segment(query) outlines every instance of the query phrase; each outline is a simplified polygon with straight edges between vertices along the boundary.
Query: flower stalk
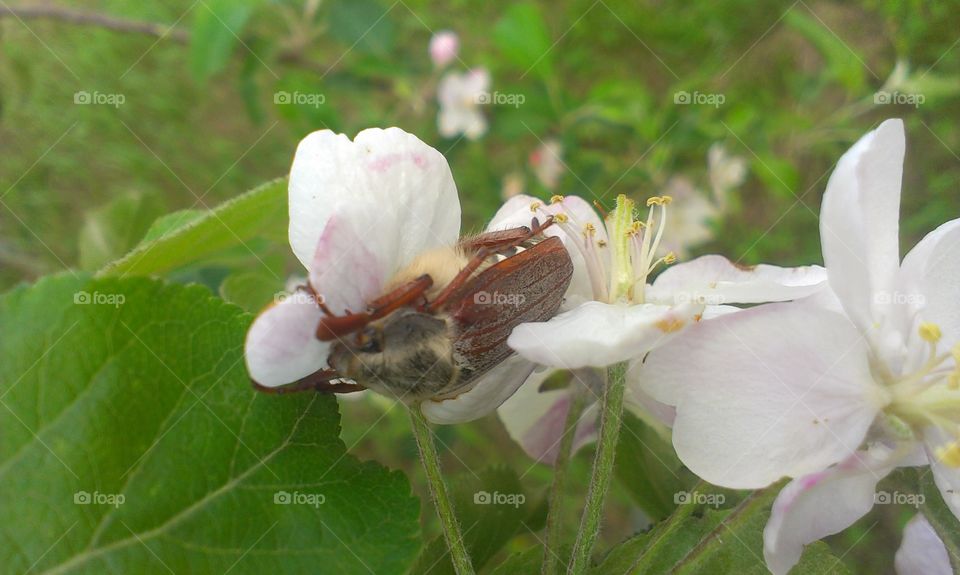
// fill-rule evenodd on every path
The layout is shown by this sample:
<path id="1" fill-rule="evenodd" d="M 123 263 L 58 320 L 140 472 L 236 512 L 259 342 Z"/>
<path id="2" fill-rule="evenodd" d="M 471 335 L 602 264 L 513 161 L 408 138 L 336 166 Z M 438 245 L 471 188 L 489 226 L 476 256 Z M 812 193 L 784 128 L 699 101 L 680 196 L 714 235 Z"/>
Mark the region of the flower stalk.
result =
<path id="1" fill-rule="evenodd" d="M 573 549 L 568 574 L 578 575 L 585 573 L 589 567 L 591 554 L 599 534 L 604 502 L 611 482 L 623 411 L 627 366 L 626 361 L 607 367 L 607 379 L 601 405 L 601 417 L 599 433 L 592 473 L 578 535 Z"/>
<path id="2" fill-rule="evenodd" d="M 474 571 L 470 558 L 465 546 L 458 521 L 441 472 L 439 457 L 436 448 L 431 430 L 418 405 L 414 405 L 409 410 L 412 427 L 417 443 L 432 499 L 439 519 L 456 575 L 473 575 Z"/>
<path id="3" fill-rule="evenodd" d="M 571 393 L 569 405 L 557 456 L 554 463 L 554 474 L 550 492 L 546 531 L 544 546 L 544 556 L 541 571 L 543 575 L 554 575 L 557 571 L 560 557 L 563 526 L 562 519 L 562 508 L 566 485 L 567 474 L 573 446 L 579 422 L 586 406 L 588 390 L 575 379 L 570 383 L 574 388 Z"/>

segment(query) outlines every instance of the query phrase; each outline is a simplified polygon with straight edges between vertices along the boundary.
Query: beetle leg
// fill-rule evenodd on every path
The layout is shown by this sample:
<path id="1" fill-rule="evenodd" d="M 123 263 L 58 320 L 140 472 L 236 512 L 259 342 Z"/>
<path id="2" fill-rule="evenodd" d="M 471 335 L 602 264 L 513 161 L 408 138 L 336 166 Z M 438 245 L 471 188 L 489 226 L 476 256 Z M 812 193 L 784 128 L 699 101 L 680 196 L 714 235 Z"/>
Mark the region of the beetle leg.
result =
<path id="1" fill-rule="evenodd" d="M 434 282 L 429 275 L 425 274 L 372 301 L 366 311 L 358 313 L 348 313 L 344 315 L 337 316 L 328 309 L 322 308 L 327 315 L 318 324 L 316 335 L 321 341 L 332 341 L 348 334 L 358 331 L 370 322 L 383 317 L 402 307 L 411 305 L 421 298 Z"/>

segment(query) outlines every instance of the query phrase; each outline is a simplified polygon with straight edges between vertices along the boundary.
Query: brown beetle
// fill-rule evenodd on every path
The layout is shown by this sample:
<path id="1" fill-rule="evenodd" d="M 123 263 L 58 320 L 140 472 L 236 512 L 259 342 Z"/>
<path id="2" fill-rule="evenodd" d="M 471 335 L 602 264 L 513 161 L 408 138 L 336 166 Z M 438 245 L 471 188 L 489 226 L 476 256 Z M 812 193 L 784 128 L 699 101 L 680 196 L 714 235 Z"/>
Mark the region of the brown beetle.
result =
<path id="1" fill-rule="evenodd" d="M 531 226 L 491 232 L 461 239 L 456 245 L 432 250 L 420 255 L 388 281 L 385 294 L 370 302 L 365 311 L 340 315 L 333 314 L 309 285 L 304 287 L 312 295 L 325 314 L 315 332 L 319 340 L 335 342 L 330 354 L 328 367 L 288 385 L 268 388 L 253 382 L 258 390 L 273 393 L 309 390 L 340 394 L 368 389 L 409 402 L 453 397 L 472 387 L 478 379 L 513 353 L 505 343 L 513 328 L 522 323 L 546 321 L 557 312 L 574 271 L 569 254 L 559 238 L 543 236 L 543 231 L 553 223 L 552 217 L 542 225 L 534 218 Z"/>

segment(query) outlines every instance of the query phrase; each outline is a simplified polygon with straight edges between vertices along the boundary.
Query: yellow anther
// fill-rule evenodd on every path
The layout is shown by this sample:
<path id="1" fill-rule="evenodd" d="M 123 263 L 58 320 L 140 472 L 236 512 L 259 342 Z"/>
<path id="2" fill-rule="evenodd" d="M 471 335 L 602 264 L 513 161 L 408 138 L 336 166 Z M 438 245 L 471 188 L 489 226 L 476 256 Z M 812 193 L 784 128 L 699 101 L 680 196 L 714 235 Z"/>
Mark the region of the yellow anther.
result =
<path id="1" fill-rule="evenodd" d="M 653 196 L 655 197 L 651 197 L 646 200 L 646 204 L 649 208 L 649 206 L 658 205 L 662 205 L 663 203 L 663 198 L 659 196 Z"/>
<path id="2" fill-rule="evenodd" d="M 952 390 L 956 390 L 960 389 L 960 371 L 956 371 L 948 375 L 947 380 L 947 385 L 948 389 Z"/>
<path id="3" fill-rule="evenodd" d="M 960 468 L 960 443 L 955 441 L 947 445 L 938 447 L 936 450 L 936 456 L 941 462 L 950 467 L 956 468 Z"/>
<path id="4" fill-rule="evenodd" d="M 560 203 L 564 200 L 564 196 L 560 195 L 552 195 L 550 199 L 551 204 Z"/>
<path id="5" fill-rule="evenodd" d="M 599 240 L 597 243 L 598 247 L 603 248 L 607 246 L 607 242 L 604 240 Z"/>
<path id="6" fill-rule="evenodd" d="M 564 213 L 560 212 L 562 213 L 558 213 L 553 216 L 555 221 L 560 224 L 565 223 L 569 220 L 568 216 Z"/>
<path id="7" fill-rule="evenodd" d="M 627 236 L 633 236 L 638 235 L 644 226 L 642 222 L 635 220 L 630 224 L 627 230 Z"/>
<path id="8" fill-rule="evenodd" d="M 669 205 L 672 201 L 672 197 L 668 195 L 665 195 L 661 196 L 661 204 L 664 205 Z"/>
<path id="9" fill-rule="evenodd" d="M 596 231 L 596 230 L 595 226 L 591 223 L 587 223 L 584 227 L 584 233 L 587 237 L 591 237 L 595 235 Z"/>
<path id="10" fill-rule="evenodd" d="M 670 265 L 676 262 L 677 261 L 677 257 L 675 253 L 674 252 L 670 252 L 664 256 L 663 261 L 665 264 Z"/>
<path id="11" fill-rule="evenodd" d="M 543 204 L 539 201 L 535 201 L 530 204 L 530 211 L 532 212 L 536 212 L 541 209 Z"/>
<path id="12" fill-rule="evenodd" d="M 931 343 L 938 343 L 942 336 L 942 333 L 938 325 L 930 322 L 922 322 L 919 327 L 919 333 L 922 339 Z"/>

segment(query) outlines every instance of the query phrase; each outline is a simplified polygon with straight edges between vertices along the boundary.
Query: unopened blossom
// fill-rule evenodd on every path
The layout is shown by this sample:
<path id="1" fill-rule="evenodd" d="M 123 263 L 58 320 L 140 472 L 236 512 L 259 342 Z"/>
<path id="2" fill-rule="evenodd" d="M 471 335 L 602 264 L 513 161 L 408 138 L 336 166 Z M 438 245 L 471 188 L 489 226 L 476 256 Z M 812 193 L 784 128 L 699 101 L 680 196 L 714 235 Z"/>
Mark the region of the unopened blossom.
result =
<path id="1" fill-rule="evenodd" d="M 451 138 L 462 135 L 471 140 L 477 139 L 487 132 L 487 122 L 480 107 L 488 100 L 491 81 L 488 71 L 482 68 L 476 68 L 463 73 L 451 71 L 446 73 L 439 83 L 437 95 L 440 108 L 438 114 L 438 129 L 441 136 Z"/>
<path id="2" fill-rule="evenodd" d="M 438 68 L 444 68 L 457 57 L 459 50 L 459 38 L 456 33 L 448 30 L 444 30 L 436 33 L 432 36 L 429 45 L 429 54 L 434 65 Z"/>
<path id="3" fill-rule="evenodd" d="M 847 527 L 871 509 L 877 482 L 893 468 L 906 465 L 928 465 L 948 507 L 960 518 L 960 368 L 960 218 L 944 224 L 925 237 L 900 262 L 898 220 L 905 141 L 902 121 L 889 119 L 859 141 L 841 158 L 826 187 L 819 228 L 831 292 L 808 301 L 760 306 L 708 322 L 653 352 L 643 367 L 642 385 L 655 399 L 676 407 L 673 441 L 681 460 L 696 474 L 714 484 L 743 489 L 762 488 L 784 477 L 796 478 L 780 495 L 765 533 L 766 560 L 774 573 L 786 573 L 799 557 L 804 545 Z M 802 505 L 813 489 L 826 504 Z M 804 525 L 803 529 L 777 528 L 785 524 Z"/>
<path id="4" fill-rule="evenodd" d="M 515 328 L 507 342 L 523 357 L 542 365 L 566 369 L 602 367 L 623 361 L 640 361 L 647 352 L 672 338 L 697 321 L 738 310 L 730 303 L 754 303 L 792 299 L 813 294 L 826 282 L 825 270 L 816 266 L 789 269 L 763 265 L 743 270 L 721 256 L 706 256 L 667 268 L 675 262 L 676 255 L 660 250 L 674 202 L 670 196 L 656 196 L 646 200 L 644 218 L 632 199 L 619 195 L 615 209 L 604 219 L 582 198 L 554 196 L 548 204 L 526 195 L 511 198 L 491 221 L 491 229 L 507 229 L 535 215 L 542 219 L 553 216 L 555 224 L 546 232 L 562 238 L 574 263 L 574 273 L 561 314 L 546 322 L 524 324 Z M 498 412 L 513 436 L 533 458 L 551 463 L 561 434 L 544 434 L 544 430 L 562 430 L 570 400 L 569 389 L 540 391 L 536 378 L 532 380 Z M 648 410 L 659 411 L 661 407 L 637 390 L 631 392 L 631 400 Z M 582 434 L 592 430 L 592 423 L 581 421 Z M 660 268 L 665 268 L 653 283 L 647 281 Z M 656 413 L 657 418 L 670 420 L 671 413 Z M 600 392 L 587 385 L 591 399 Z"/>
<path id="5" fill-rule="evenodd" d="M 554 139 L 550 139 L 543 142 L 530 154 L 529 161 L 531 167 L 539 182 L 549 191 L 556 189 L 565 168 L 562 158 L 563 151 L 561 141 Z"/>
<path id="6" fill-rule="evenodd" d="M 309 286 L 335 315 L 365 308 L 370 301 L 382 294 L 387 281 L 416 256 L 431 248 L 454 245 L 459 238 L 460 208 L 456 186 L 444 156 L 415 137 L 397 128 L 364 130 L 353 139 L 327 130 L 315 132 L 300 141 L 291 169 L 289 183 L 289 241 L 294 254 L 305 268 Z M 281 387 L 328 368 L 332 344 L 316 338 L 316 329 L 324 315 L 315 298 L 306 290 L 300 290 L 263 311 L 250 327 L 245 344 L 245 362 L 251 378 L 264 387 Z M 497 408 L 527 377 L 535 367 L 524 359 L 512 356 L 480 378 L 470 389 L 454 398 L 436 398 L 420 404 L 425 416 L 436 422 L 449 423 L 477 418 Z"/>

